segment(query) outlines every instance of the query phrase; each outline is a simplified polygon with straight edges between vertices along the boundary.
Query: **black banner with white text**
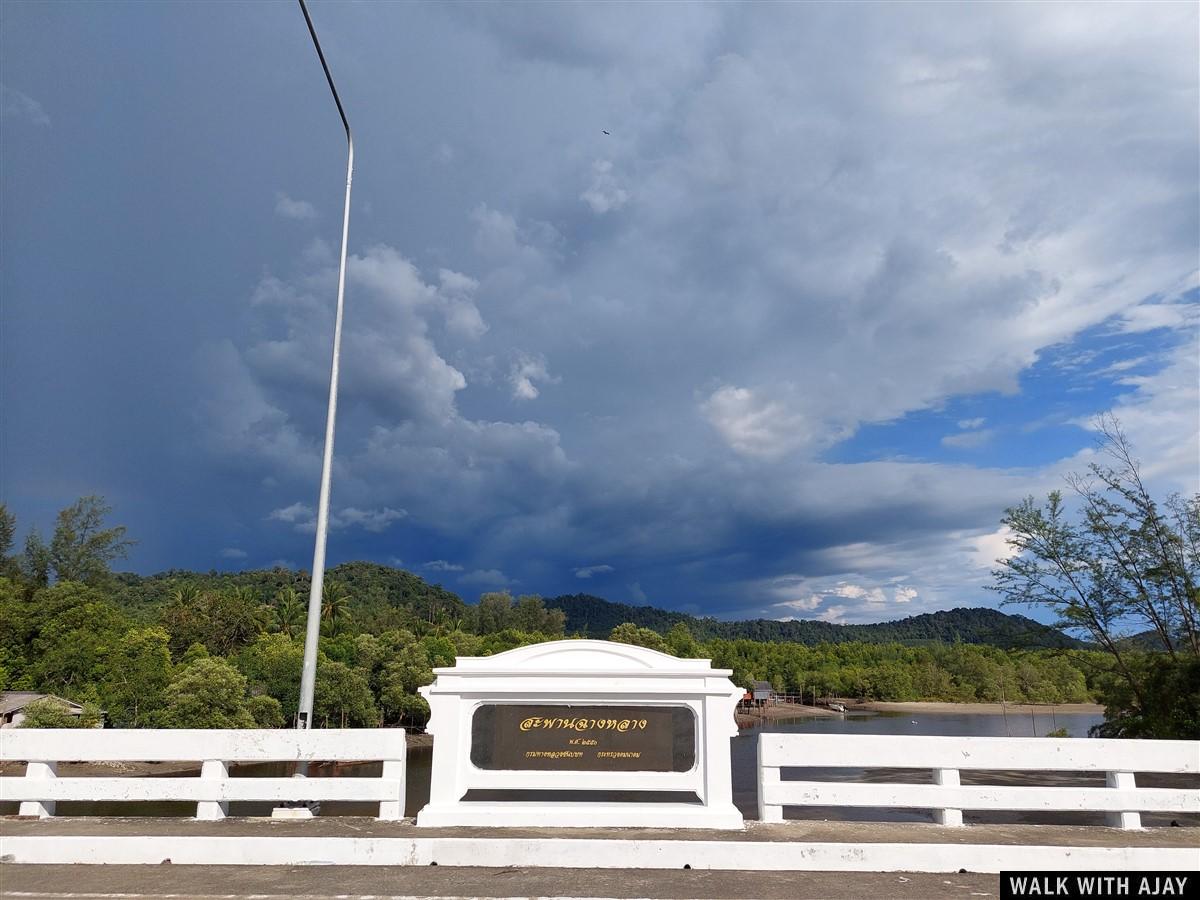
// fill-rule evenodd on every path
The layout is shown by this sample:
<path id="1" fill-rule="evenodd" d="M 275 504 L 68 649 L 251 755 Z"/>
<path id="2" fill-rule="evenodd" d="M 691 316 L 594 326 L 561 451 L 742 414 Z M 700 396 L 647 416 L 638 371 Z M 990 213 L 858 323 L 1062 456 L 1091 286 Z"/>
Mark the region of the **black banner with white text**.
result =
<path id="1" fill-rule="evenodd" d="M 1000 900 L 1024 900 L 1028 898 L 1128 898 L 1162 898 L 1200 900 L 1200 889 L 1197 872 L 1175 871 L 1091 871 L 1087 872 L 1035 871 L 1001 872 L 1000 881 Z"/>

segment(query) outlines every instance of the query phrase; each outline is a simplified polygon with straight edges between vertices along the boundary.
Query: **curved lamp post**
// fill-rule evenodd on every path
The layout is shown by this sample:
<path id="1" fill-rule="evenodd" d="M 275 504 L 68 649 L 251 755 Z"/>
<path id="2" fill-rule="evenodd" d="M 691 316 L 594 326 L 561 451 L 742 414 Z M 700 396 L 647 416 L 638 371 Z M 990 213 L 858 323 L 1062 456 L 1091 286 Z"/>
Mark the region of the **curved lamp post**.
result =
<path id="1" fill-rule="evenodd" d="M 354 152 L 351 129 L 304 0 L 298 0 L 345 130 L 348 149 L 344 211 L 327 417 L 317 518 L 302 674 L 296 728 L 311 728 L 315 684 L 316 662 L 322 605 L 332 459 L 334 443 L 348 233 Z"/>

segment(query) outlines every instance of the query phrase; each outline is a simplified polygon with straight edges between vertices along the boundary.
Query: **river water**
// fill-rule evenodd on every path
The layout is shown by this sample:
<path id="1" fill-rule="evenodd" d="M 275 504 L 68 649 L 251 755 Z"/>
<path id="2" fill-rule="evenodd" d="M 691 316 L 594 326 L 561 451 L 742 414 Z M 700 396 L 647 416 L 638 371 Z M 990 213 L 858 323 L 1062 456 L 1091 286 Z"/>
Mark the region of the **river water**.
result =
<path id="1" fill-rule="evenodd" d="M 1003 715 L 943 712 L 908 713 L 851 711 L 843 716 L 773 720 L 740 731 L 731 744 L 733 800 L 747 818 L 757 818 L 756 752 L 757 736 L 761 731 L 810 733 L 971 736 L 1043 736 L 1054 728 L 1065 727 L 1072 737 L 1086 737 L 1089 728 L 1103 720 L 1100 714 L 1043 712 L 1031 717 L 1028 713 Z M 899 768 L 883 769 L 783 769 L 783 779 L 932 783 L 931 771 Z M 195 813 L 193 803 L 65 803 L 58 804 L 59 815 L 189 816 Z M 1014 772 L 963 772 L 963 784 L 1036 784 L 1104 786 L 1104 773 L 1045 773 L 1035 776 Z M 931 821 L 931 814 L 924 811 L 806 807 L 785 809 L 786 818 L 876 821 Z M 432 755 L 431 748 L 419 747 L 408 750 L 406 815 L 414 816 L 428 801 Z M 966 822 L 1016 822 L 1058 824 L 1103 824 L 1103 814 L 1050 814 L 1013 812 L 967 813 Z M 378 777 L 382 764 L 317 765 L 309 774 L 313 777 Z M 291 772 L 287 764 L 255 764 L 231 767 L 234 777 L 287 776 Z M 370 803 L 324 803 L 321 815 L 375 815 L 376 807 Z M 1190 776 L 1138 776 L 1140 785 L 1199 787 L 1200 779 Z M 269 815 L 271 803 L 233 803 L 229 812 L 233 815 Z M 1172 817 L 1184 824 L 1200 824 L 1200 816 L 1142 816 L 1146 825 L 1169 825 Z M 16 804 L 0 803 L 0 814 L 14 814 Z M 179 772 L 182 777 L 196 772 Z"/>

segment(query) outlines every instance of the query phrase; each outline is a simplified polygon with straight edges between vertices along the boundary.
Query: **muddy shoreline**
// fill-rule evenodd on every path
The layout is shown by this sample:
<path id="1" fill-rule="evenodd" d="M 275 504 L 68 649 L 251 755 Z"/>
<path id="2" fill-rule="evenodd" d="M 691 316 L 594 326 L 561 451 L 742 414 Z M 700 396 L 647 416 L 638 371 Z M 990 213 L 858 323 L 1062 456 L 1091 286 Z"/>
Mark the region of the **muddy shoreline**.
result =
<path id="1" fill-rule="evenodd" d="M 839 700 L 850 713 L 859 712 L 917 714 L 1009 715 L 1086 714 L 1103 715 L 1104 707 L 1098 704 L 1084 703 L 1054 704 L 1009 704 L 972 702 L 966 703 L 924 701 L 900 702 Z M 735 715 L 739 729 L 758 728 L 763 722 L 796 718 L 829 718 L 845 715 L 827 708 L 789 703 L 779 703 L 750 708 L 739 708 Z"/>
<path id="2" fill-rule="evenodd" d="M 891 702 L 875 701 L 861 702 L 847 701 L 847 710 L 867 710 L 877 712 L 987 714 L 999 715 L 1024 713 L 1085 714 L 1104 715 L 1104 705 L 1089 703 L 1042 704 L 993 703 L 917 702 Z"/>

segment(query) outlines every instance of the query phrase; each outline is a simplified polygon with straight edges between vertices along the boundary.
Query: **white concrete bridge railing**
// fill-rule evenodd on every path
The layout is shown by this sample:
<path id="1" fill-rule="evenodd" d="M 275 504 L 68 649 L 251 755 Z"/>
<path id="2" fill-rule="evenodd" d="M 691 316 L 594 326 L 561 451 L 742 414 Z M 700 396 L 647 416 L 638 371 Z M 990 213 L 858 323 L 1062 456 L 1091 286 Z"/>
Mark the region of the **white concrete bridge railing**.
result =
<path id="1" fill-rule="evenodd" d="M 782 822 L 784 806 L 904 808 L 931 809 L 938 824 L 962 826 L 964 810 L 1105 812 L 1109 825 L 1126 829 L 1140 829 L 1140 812 L 1200 813 L 1200 793 L 1194 789 L 1138 788 L 1135 772 L 1200 774 L 1200 743 L 1189 741 L 797 734 L 765 733 L 758 737 L 758 775 L 760 820 Z M 1038 772 L 1105 772 L 1107 787 L 961 785 L 960 772 L 964 770 L 996 770 Z M 866 783 L 781 779 L 782 767 L 847 768 L 896 768 L 932 770 L 933 783 Z"/>
<path id="2" fill-rule="evenodd" d="M 21 802 L 20 815 L 52 817 L 56 801 L 195 801 L 197 819 L 224 819 L 231 801 L 307 802 L 312 801 L 358 801 L 379 802 L 379 819 L 398 820 L 404 816 L 406 735 L 403 729 L 240 730 L 101 730 L 13 729 L 0 732 L 0 761 L 27 761 L 25 777 L 0 777 L 0 799 Z M 381 776 L 373 778 L 230 777 L 230 763 L 289 762 L 382 762 Z M 182 762 L 202 764 L 199 777 L 57 777 L 57 763 L 69 761 L 110 762 Z"/>

